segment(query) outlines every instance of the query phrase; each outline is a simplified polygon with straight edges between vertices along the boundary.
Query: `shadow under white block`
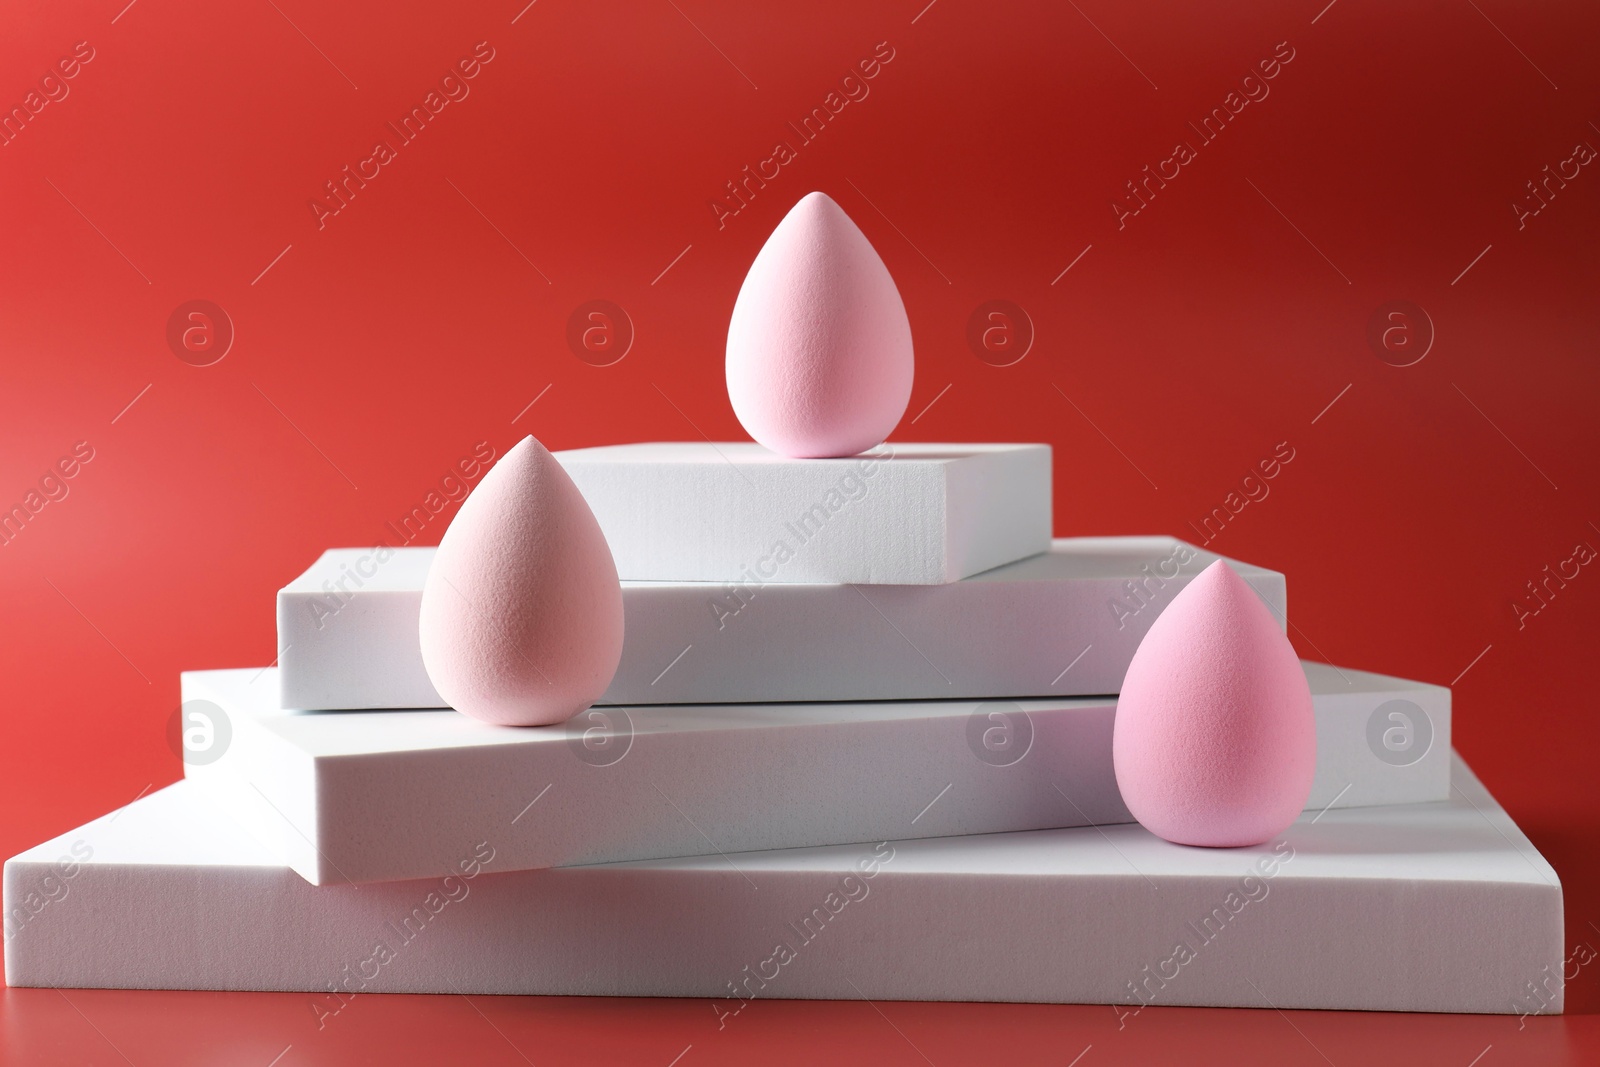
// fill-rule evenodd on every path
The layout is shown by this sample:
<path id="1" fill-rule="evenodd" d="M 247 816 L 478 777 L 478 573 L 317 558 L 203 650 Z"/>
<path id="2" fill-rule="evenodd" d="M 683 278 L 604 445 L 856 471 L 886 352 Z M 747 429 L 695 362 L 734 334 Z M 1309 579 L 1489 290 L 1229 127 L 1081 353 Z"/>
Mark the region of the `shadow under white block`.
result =
<path id="1" fill-rule="evenodd" d="M 625 638 L 620 666 L 601 703 L 624 704 L 1042 697 L 1118 693 L 1131 658 L 1154 619 L 1189 581 L 1221 556 L 1167 537 L 1059 538 L 1043 553 L 942 586 L 867 586 L 804 584 L 730 585 L 684 582 L 623 582 Z M 310 709 L 439 707 L 444 704 L 424 670 L 417 634 L 421 592 L 435 548 L 331 549 L 277 595 L 281 706 Z M 1284 625 L 1287 593 L 1282 573 L 1230 560 Z"/>
<path id="2" fill-rule="evenodd" d="M 227 821 L 193 782 L 181 782 L 10 860 L 5 864 L 6 980 L 11 986 L 303 990 L 323 1026 L 360 1007 L 361 991 L 709 997 L 723 1027 L 735 1028 L 767 998 L 1110 1003 L 1128 1028 L 1147 1004 L 1496 1013 L 1560 1012 L 1564 939 L 1561 889 L 1554 871 L 1458 758 L 1450 800 L 1433 804 L 1310 812 L 1272 843 L 1247 849 L 1203 849 L 1172 845 L 1133 825 L 878 843 L 498 874 L 516 827 L 500 826 L 444 860 L 426 880 L 318 888 L 308 884 Z"/>
<path id="3" fill-rule="evenodd" d="M 302 876 L 318 885 L 427 877 L 483 839 L 495 842 L 499 870 L 929 836 L 975 834 L 1131 821 L 1115 782 L 1110 748 L 1116 698 L 622 707 L 592 708 L 559 727 L 494 727 L 449 710 L 310 712 L 278 709 L 270 669 L 184 673 L 184 718 L 214 731 L 207 745 L 186 751 L 186 775 Z M 1442 800 L 1448 791 L 1450 693 L 1444 687 L 1307 663 L 1317 720 L 1318 764 L 1310 808 Z"/>
<path id="4" fill-rule="evenodd" d="M 622 580 L 793 583 L 943 584 L 1047 550 L 1051 535 L 1051 452 L 1048 445 L 886 443 L 860 457 L 792 460 L 749 442 L 669 442 L 608 446 L 553 453 L 588 501 L 609 543 Z"/>

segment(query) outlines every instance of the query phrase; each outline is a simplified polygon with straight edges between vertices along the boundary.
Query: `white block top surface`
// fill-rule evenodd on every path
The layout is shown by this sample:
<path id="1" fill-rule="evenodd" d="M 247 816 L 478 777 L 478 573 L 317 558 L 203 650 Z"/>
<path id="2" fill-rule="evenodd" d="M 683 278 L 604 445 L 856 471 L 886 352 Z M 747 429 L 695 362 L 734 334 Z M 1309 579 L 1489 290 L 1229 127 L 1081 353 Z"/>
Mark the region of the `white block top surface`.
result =
<path id="1" fill-rule="evenodd" d="M 70 850 L 71 843 L 85 840 L 92 848 L 92 856 L 75 862 L 96 866 L 174 866 L 284 869 L 285 863 L 265 844 L 242 831 L 212 799 L 184 779 L 144 796 L 77 829 L 28 850 L 7 861 L 6 866 L 36 862 L 54 864 L 64 855 L 83 855 Z"/>
<path id="2" fill-rule="evenodd" d="M 306 570 L 284 586 L 279 595 L 325 595 L 324 582 L 336 581 L 343 570 L 353 569 L 359 560 L 372 563 L 370 575 L 364 569 L 358 573 L 360 594 L 396 592 L 419 596 L 437 550 L 436 546 L 394 548 L 381 565 L 372 561 L 377 549 L 373 547 L 328 549 Z"/>
<path id="3" fill-rule="evenodd" d="M 1054 539 L 1046 552 L 971 576 L 965 581 L 990 583 L 1001 582 L 1073 581 L 1138 578 L 1153 561 L 1169 559 L 1178 548 L 1187 546 L 1194 554 L 1194 562 L 1182 568 L 1183 573 L 1198 570 L 1223 557 L 1170 536 L 1156 535 L 1129 535 L 1125 536 L 1086 536 Z M 1229 558 L 1227 563 L 1247 581 L 1267 576 L 1280 577 L 1278 571 Z"/>
<path id="4" fill-rule="evenodd" d="M 473 747 L 486 748 L 566 744 L 586 729 L 581 715 L 566 724 L 543 727 L 504 727 L 483 723 L 448 709 L 311 711 L 278 707 L 275 667 L 188 672 L 184 676 L 235 714 L 243 713 L 312 759 Z M 755 729 L 823 724 L 969 718 L 982 701 L 964 700 L 636 706 L 606 709 L 630 714 L 633 736 Z M 1436 693 L 1443 687 L 1303 660 L 1313 697 L 1375 692 Z M 1052 709 L 1115 705 L 1115 696 L 1022 699 L 1005 703 L 1030 713 Z"/>
<path id="5" fill-rule="evenodd" d="M 611 705 L 1046 697 L 1116 693 L 1142 636 L 1173 597 L 1219 556 L 1168 536 L 1058 538 L 1037 555 L 942 585 L 856 585 L 836 583 L 716 584 L 687 581 L 622 581 L 626 633 L 621 662 L 599 704 Z M 277 594 L 282 706 L 318 709 L 443 707 L 444 703 L 423 667 L 417 633 L 422 591 L 436 548 L 371 548 L 330 549 Z M 1286 627 L 1286 583 L 1282 573 L 1231 559 L 1230 563 Z"/>
<path id="6" fill-rule="evenodd" d="M 689 854 L 707 850 L 746 851 L 927 836 L 1004 832 L 1122 822 L 1130 818 L 1116 787 L 1111 758 L 1115 696 L 1022 699 L 605 706 L 588 710 L 563 725 L 526 728 L 491 726 L 447 709 L 307 711 L 279 708 L 275 670 L 246 670 L 184 673 L 184 715 L 211 718 L 220 742 L 187 758 L 185 772 L 312 883 L 369 882 L 414 878 L 539 805 L 503 845 L 499 869 L 532 869 Z M 1448 796 L 1450 693 L 1441 687 L 1307 664 L 1317 722 L 1318 760 L 1308 808 L 1434 801 Z M 1409 730 L 1407 747 L 1388 751 L 1395 713 Z M 900 819 L 928 809 L 913 827 Z"/>
<path id="7" fill-rule="evenodd" d="M 1452 797 L 1444 802 L 1306 812 L 1284 835 L 1296 849 L 1295 861 L 1283 866 L 1275 878 L 1310 881 L 1334 878 L 1497 883 L 1559 887 L 1558 875 L 1457 755 L 1452 754 Z M 1260 856 L 1272 854 L 1271 845 L 1229 849 L 1195 848 L 1168 843 L 1135 824 L 895 841 L 895 859 L 884 873 L 892 878 L 945 874 L 1053 878 L 1100 876 L 1128 877 L 1131 868 L 1149 879 L 1211 877 L 1235 880 Z M 193 782 L 181 781 L 146 796 L 87 825 L 21 853 L 6 864 L 55 863 L 75 840 L 86 840 L 94 850 L 86 865 L 160 865 L 284 867 L 264 846 L 240 832 Z M 861 844 L 737 853 L 736 868 L 747 873 L 796 871 L 851 872 L 863 854 Z M 566 869 L 572 871 L 635 870 L 729 872 L 729 858 L 715 854 L 695 857 L 629 861 Z"/>
<path id="8" fill-rule="evenodd" d="M 1181 569 L 1185 576 L 1223 557 L 1166 535 L 1128 536 L 1055 538 L 1044 552 L 966 577 L 961 583 L 1025 583 L 1136 579 L 1141 576 L 1140 568 L 1171 556 L 1176 549 L 1186 546 L 1194 553 L 1195 562 Z M 363 571 L 358 593 L 391 592 L 419 595 L 437 550 L 434 545 L 394 548 L 385 562 L 372 566 L 370 576 Z M 324 595 L 324 582 L 337 579 L 341 570 L 372 558 L 377 549 L 370 547 L 328 548 L 311 566 L 280 589 L 281 595 Z M 1281 581 L 1282 575 L 1272 569 L 1229 558 L 1227 563 L 1250 584 Z M 622 587 L 646 589 L 675 588 L 705 591 L 708 583 L 696 581 L 651 581 L 623 579 Z M 809 587 L 841 588 L 851 583 L 803 583 Z"/>
<path id="9" fill-rule="evenodd" d="M 735 442 L 674 441 L 611 445 L 553 452 L 565 467 L 568 463 L 685 464 L 724 465 L 730 463 L 779 466 L 801 464 L 819 471 L 828 470 L 841 471 L 874 454 L 877 450 L 850 457 L 796 459 L 775 453 L 752 441 Z M 895 443 L 890 446 L 894 455 L 888 462 L 911 462 L 949 463 L 981 455 L 1048 449 L 1046 445 L 1017 443 Z"/>
<path id="10" fill-rule="evenodd" d="M 1400 690 L 1427 690 L 1448 692 L 1448 688 L 1431 683 L 1409 680 L 1374 672 L 1350 669 L 1313 661 L 1301 660 L 1313 695 L 1324 694 L 1332 695 L 1339 694 L 1355 695 Z"/>
<path id="11" fill-rule="evenodd" d="M 1298 879 L 1358 878 L 1509 883 L 1560 887 L 1557 874 L 1459 756 L 1452 752 L 1452 797 L 1440 802 L 1306 812 L 1281 837 L 1293 842 L 1297 857 L 1274 877 Z M 1207 877 L 1238 878 L 1256 856 L 1271 854 L 1271 843 L 1243 848 L 1203 848 L 1171 844 L 1134 823 L 915 840 L 896 844 L 895 873 L 1034 876 L 1038 877 L 1127 876 L 1131 868 L 1151 879 Z M 739 867 L 767 871 L 845 870 L 861 856 L 861 845 L 741 853 Z M 594 865 L 598 868 L 726 870 L 724 857 L 708 856 Z"/>

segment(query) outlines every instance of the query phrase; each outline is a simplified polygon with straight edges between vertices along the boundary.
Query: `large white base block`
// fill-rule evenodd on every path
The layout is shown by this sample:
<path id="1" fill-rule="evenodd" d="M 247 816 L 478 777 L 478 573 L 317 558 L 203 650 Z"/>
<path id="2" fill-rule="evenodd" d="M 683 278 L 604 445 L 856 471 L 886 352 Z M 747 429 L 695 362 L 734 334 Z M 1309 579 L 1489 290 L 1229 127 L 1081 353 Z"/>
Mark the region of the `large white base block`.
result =
<path id="1" fill-rule="evenodd" d="M 790 459 L 752 443 L 669 442 L 607 446 L 554 453 L 590 505 L 608 541 L 622 579 L 746 583 L 943 584 L 1047 550 L 1051 535 L 1051 452 L 1048 445 L 886 443 L 860 456 L 838 459 Z"/>
<path id="2" fill-rule="evenodd" d="M 674 582 L 624 582 L 625 638 L 620 667 L 601 703 L 624 704 L 1033 697 L 1117 693 L 1133 653 L 1154 619 L 1185 585 L 1219 556 L 1169 537 L 1058 538 L 1045 553 L 943 586 L 732 585 Z M 311 709 L 438 707 L 444 704 L 422 667 L 417 622 L 422 588 L 435 548 L 332 549 L 277 595 L 281 706 Z M 1286 616 L 1285 579 L 1279 572 L 1229 561 L 1282 621 Z"/>
<path id="3" fill-rule="evenodd" d="M 1173 846 L 1132 825 L 858 845 L 497 874 L 515 827 L 501 825 L 448 859 L 425 881 L 314 888 L 225 821 L 192 782 L 179 783 L 5 863 L 6 980 L 12 986 L 297 990 L 313 994 L 307 1005 L 332 1027 L 352 994 L 366 991 L 707 997 L 726 1028 L 757 998 L 1114 1003 L 1129 1028 L 1145 1004 L 1505 1013 L 1561 1011 L 1564 944 L 1561 889 L 1556 874 L 1459 760 L 1451 800 L 1435 804 L 1310 812 L 1272 844 L 1239 850 Z"/>
<path id="4" fill-rule="evenodd" d="M 305 712 L 278 709 L 271 670 L 187 672 L 183 677 L 185 723 L 196 727 L 196 748 L 186 751 L 186 774 L 300 874 L 318 884 L 427 877 L 485 838 L 495 842 L 500 870 L 902 838 L 985 833 L 1130 821 L 1113 776 L 1111 749 L 1115 697 L 1009 702 L 968 701 L 670 706 L 591 709 L 561 727 L 495 727 L 448 710 Z M 1441 800 L 1447 795 L 1450 695 L 1443 687 L 1306 663 L 1316 708 L 1319 752 L 1311 808 Z M 1391 751 L 1372 738 L 1375 715 L 1383 730 L 1409 729 L 1410 748 L 1391 733 Z"/>

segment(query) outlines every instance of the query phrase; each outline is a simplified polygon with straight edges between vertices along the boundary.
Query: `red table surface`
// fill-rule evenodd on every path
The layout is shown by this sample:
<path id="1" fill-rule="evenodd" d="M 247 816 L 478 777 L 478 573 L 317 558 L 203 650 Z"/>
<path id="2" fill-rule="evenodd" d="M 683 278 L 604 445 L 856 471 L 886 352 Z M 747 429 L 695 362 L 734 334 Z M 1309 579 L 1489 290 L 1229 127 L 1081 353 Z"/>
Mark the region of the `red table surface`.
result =
<path id="1" fill-rule="evenodd" d="M 962 0 L 756 5 L 700 1 L 314 4 L 77 0 L 0 12 L 0 106 L 15 108 L 0 149 L 0 503 L 44 503 L 0 548 L 6 723 L 0 754 L 0 851 L 9 856 L 180 777 L 166 737 L 181 670 L 265 664 L 274 657 L 273 591 L 329 546 L 375 543 L 482 440 L 501 452 L 529 432 L 554 449 L 633 440 L 743 437 L 723 390 L 721 342 L 743 271 L 788 206 L 813 188 L 830 192 L 871 238 L 901 286 L 917 340 L 917 382 L 896 440 L 1039 440 L 1055 446 L 1058 534 L 1170 533 L 1190 538 L 1213 509 L 1256 495 L 1212 535 L 1212 548 L 1289 574 L 1296 645 L 1304 656 L 1455 686 L 1455 744 L 1562 876 L 1570 950 L 1600 945 L 1594 671 L 1600 568 L 1569 561 L 1600 548 L 1596 362 L 1600 149 L 1600 13 L 1591 5 L 1493 0 L 977 4 Z M 1600 963 L 1570 975 L 1565 1018 L 1466 1017 L 1262 1010 L 1152 1009 L 1122 1027 L 1109 1007 L 759 1002 L 722 1030 L 708 1001 L 363 996 L 320 1031 L 304 994 L 4 990 L 0 1056 L 17 1063 L 813 1063 L 1394 1063 L 1443 1065 L 1596 1062 Z M 214 335 L 169 336 L 169 321 L 191 300 L 211 301 Z M 612 303 L 610 333 L 569 342 L 569 321 L 595 299 Z M 433 91 L 451 93 L 410 142 L 390 129 Z M 1269 483 L 1243 480 L 1281 445 L 1295 456 Z M 995 333 L 968 328 L 988 301 L 1004 301 Z M 828 120 L 807 140 L 796 127 L 818 107 Z M 381 167 L 365 164 L 380 137 L 395 147 Z M 347 165 L 369 177 L 326 195 Z M 442 81 L 474 54 L 473 78 Z M 419 539 L 435 544 L 449 509 Z"/>

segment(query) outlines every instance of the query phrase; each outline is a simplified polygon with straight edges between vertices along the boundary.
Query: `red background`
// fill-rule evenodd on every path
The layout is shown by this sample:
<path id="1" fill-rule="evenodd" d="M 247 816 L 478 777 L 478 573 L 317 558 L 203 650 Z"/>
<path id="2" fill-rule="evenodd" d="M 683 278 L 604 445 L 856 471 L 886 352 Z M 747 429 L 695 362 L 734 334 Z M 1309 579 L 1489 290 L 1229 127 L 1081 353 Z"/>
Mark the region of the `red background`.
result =
<path id="1" fill-rule="evenodd" d="M 95 55 L 0 153 L 0 503 L 19 502 L 56 460 L 88 440 L 94 457 L 0 554 L 6 708 L 0 752 L 0 853 L 12 854 L 180 777 L 165 735 L 183 669 L 265 664 L 274 657 L 273 592 L 327 546 L 372 543 L 482 439 L 501 451 L 529 431 L 553 449 L 631 440 L 743 437 L 722 387 L 722 336 L 744 270 L 787 207 L 812 188 L 829 191 L 872 239 L 902 288 L 917 341 L 917 386 L 896 440 L 1045 440 L 1056 446 L 1056 532 L 1185 535 L 1283 440 L 1297 456 L 1213 541 L 1213 548 L 1290 574 L 1295 641 L 1304 656 L 1456 686 L 1455 744 L 1562 875 L 1570 944 L 1600 944 L 1593 666 L 1600 579 L 1587 568 L 1520 629 L 1512 605 L 1541 570 L 1600 540 L 1596 363 L 1600 166 L 1586 166 L 1520 227 L 1512 204 L 1581 142 L 1600 147 L 1600 17 L 1591 5 L 1474 0 L 1184 4 L 731 2 L 314 4 L 99 0 L 3 9 L 0 102 L 11 108 L 81 40 Z M 1153 1009 L 1120 1034 L 1108 1007 L 767 1002 L 722 1034 L 704 1002 L 364 996 L 338 1028 L 320 1033 L 295 995 L 4 990 L 0 1052 L 22 1063 L 269 1063 L 445 1061 L 661 1063 L 804 1062 L 849 1055 L 890 1063 L 1133 1061 L 1440 1064 L 1565 1062 L 1597 1047 L 1600 965 L 1571 980 L 1564 1019 Z M 482 40 L 495 50 L 470 87 L 321 229 L 308 203 Z M 895 57 L 798 157 L 721 227 L 710 203 L 883 41 Z M 1295 56 L 1219 136 L 1119 230 L 1113 200 L 1286 40 Z M 167 318 L 194 298 L 223 307 L 237 335 L 221 362 L 193 367 L 168 348 Z M 594 298 L 625 308 L 636 338 L 621 362 L 597 368 L 567 346 L 568 316 Z M 1025 308 L 1037 338 L 1020 363 L 990 366 L 967 343 L 968 316 L 989 299 Z M 1424 308 L 1434 337 L 1421 362 L 1396 368 L 1367 339 L 1377 308 L 1400 298 Z M 1419 351 L 1431 330 L 1413 312 L 1401 333 Z"/>

